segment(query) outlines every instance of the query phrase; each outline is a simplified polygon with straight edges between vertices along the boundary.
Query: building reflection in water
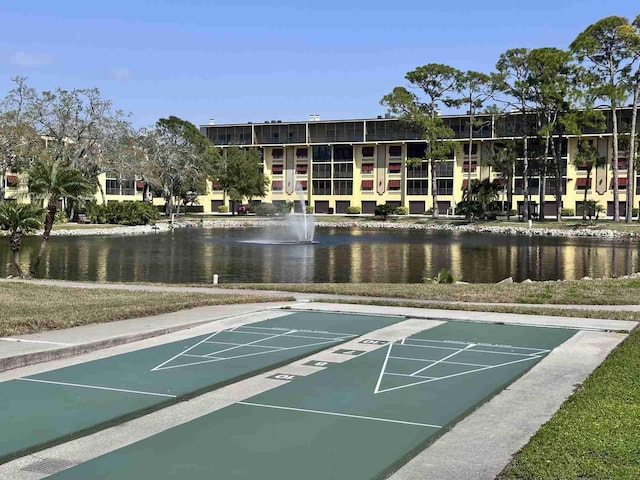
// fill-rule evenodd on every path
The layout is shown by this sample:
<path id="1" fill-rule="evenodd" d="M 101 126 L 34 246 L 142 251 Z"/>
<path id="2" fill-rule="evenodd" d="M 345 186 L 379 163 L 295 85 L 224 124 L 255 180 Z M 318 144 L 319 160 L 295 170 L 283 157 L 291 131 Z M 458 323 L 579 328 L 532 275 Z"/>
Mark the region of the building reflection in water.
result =
<path id="1" fill-rule="evenodd" d="M 421 282 L 424 277 L 434 277 L 440 269 L 447 268 L 457 279 L 477 283 L 493 283 L 510 276 L 519 281 L 529 278 L 535 280 L 577 279 L 587 276 L 594 278 L 625 275 L 640 270 L 638 240 L 604 240 L 592 238 L 554 238 L 404 230 L 392 231 L 372 230 L 318 229 L 316 245 L 274 245 L 244 243 L 256 235 L 256 229 L 185 229 L 167 233 L 121 237 L 102 236 L 88 237 L 52 237 L 41 266 L 40 276 L 72 280 L 131 282 L 210 283 L 214 274 L 218 273 L 221 282 L 291 282 L 298 283 L 321 282 L 393 282 Z M 23 268 L 27 268 L 39 246 L 40 238 L 24 238 L 21 253 Z M 0 275 L 5 276 L 12 257 L 6 238 L 0 238 Z"/>

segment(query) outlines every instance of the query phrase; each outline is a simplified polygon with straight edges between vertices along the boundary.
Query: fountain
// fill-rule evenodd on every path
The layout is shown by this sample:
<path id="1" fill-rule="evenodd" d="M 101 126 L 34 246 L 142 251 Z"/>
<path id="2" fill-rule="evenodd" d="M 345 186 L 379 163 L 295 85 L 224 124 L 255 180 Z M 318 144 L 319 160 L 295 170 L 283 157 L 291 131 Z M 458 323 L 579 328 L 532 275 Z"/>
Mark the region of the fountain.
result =
<path id="1" fill-rule="evenodd" d="M 294 212 L 288 214 L 286 220 L 292 243 L 309 244 L 314 242 L 315 223 L 313 217 L 307 214 L 306 209 L 306 203 L 301 185 L 297 182 L 296 187 L 296 191 L 301 212 L 300 214 L 295 213 L 295 201 L 294 204 Z"/>
<path id="2" fill-rule="evenodd" d="M 286 214 L 285 221 L 285 228 L 282 228 L 282 224 L 278 222 L 274 225 L 268 228 L 263 238 L 247 240 L 242 240 L 241 243 L 252 243 L 274 245 L 307 245 L 317 243 L 314 239 L 315 227 L 314 219 L 312 215 L 308 215 L 306 211 L 306 203 L 301 185 L 298 183 L 296 187 L 297 200 L 294 201 L 294 205 L 293 212 Z"/>

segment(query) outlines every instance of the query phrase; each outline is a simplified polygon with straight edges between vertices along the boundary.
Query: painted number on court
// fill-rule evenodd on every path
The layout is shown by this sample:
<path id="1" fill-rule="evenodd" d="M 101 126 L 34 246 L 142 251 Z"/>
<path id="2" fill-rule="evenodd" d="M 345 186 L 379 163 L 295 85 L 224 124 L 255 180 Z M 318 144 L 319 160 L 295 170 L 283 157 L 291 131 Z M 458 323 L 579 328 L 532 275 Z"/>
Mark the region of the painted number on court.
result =
<path id="1" fill-rule="evenodd" d="M 359 343 L 363 344 L 374 345 L 384 345 L 388 343 L 389 342 L 384 340 L 368 339 L 364 339 L 363 341 L 362 339 Z"/>
<path id="2" fill-rule="evenodd" d="M 290 381 L 295 379 L 296 375 L 287 374 L 283 373 L 278 373 L 268 377 L 268 378 L 273 379 L 284 381 Z"/>
<path id="3" fill-rule="evenodd" d="M 327 367 L 331 365 L 335 364 L 335 362 L 319 361 L 315 360 L 311 360 L 311 361 L 305 363 L 304 365 L 316 367 Z"/>
<path id="4" fill-rule="evenodd" d="M 356 356 L 366 352 L 364 351 L 358 350 L 340 349 L 333 352 L 335 353 L 344 355 L 355 356 Z"/>

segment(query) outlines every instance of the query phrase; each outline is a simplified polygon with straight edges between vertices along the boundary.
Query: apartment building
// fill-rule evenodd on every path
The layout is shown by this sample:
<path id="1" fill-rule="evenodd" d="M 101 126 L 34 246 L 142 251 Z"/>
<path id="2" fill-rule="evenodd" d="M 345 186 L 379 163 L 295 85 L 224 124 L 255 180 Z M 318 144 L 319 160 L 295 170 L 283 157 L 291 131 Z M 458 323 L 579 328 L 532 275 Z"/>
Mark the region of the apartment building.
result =
<path id="1" fill-rule="evenodd" d="M 298 122 L 271 121 L 255 123 L 200 126 L 201 132 L 222 149 L 234 146 L 259 148 L 262 153 L 264 173 L 270 178 L 271 187 L 267 197 L 258 200 L 274 203 L 296 200 L 300 188 L 308 204 L 318 213 L 346 213 L 349 206 L 360 206 L 362 213 L 373 213 L 376 204 L 408 207 L 410 214 L 422 214 L 432 209 L 430 170 L 427 160 L 418 165 L 407 165 L 407 159 L 423 158 L 426 146 L 418 133 L 406 127 L 397 119 L 388 116 L 373 119 L 322 121 L 312 115 L 308 121 Z M 438 210 L 442 213 L 451 213 L 463 196 L 463 191 L 469 180 L 502 178 L 488 163 L 498 144 L 508 139 L 519 139 L 526 126 L 528 132 L 536 132 L 536 117 L 532 114 L 525 116 L 515 113 L 502 116 L 482 115 L 476 117 L 471 135 L 473 142 L 469 152 L 469 115 L 443 116 L 444 122 L 453 132 L 460 147 L 445 160 L 437 163 L 436 174 Z M 578 135 L 568 135 L 562 143 L 562 162 L 563 206 L 581 215 L 584 193 L 605 207 L 609 216 L 613 214 L 612 174 L 611 167 L 612 145 L 612 116 L 610 111 L 603 110 L 607 126 L 602 132 L 586 128 Z M 540 206 L 547 216 L 555 215 L 556 182 L 552 171 L 545 178 L 545 198 L 540 198 L 539 162 L 531 158 L 529 181 L 530 200 Z M 591 140 L 601 156 L 609 160 L 605 166 L 593 170 L 587 184 L 587 169 L 573 162 L 579 138 Z M 628 154 L 623 147 L 619 154 L 618 168 L 621 216 L 626 211 L 627 161 Z M 514 182 L 513 210 L 524 203 L 523 159 L 517 161 Z M 213 189 L 208 194 L 205 211 L 214 211 L 226 202 L 223 193 Z M 621 131 L 629 131 L 631 108 L 624 108 L 617 114 Z M 530 138 L 529 143 L 532 151 L 541 139 Z"/>

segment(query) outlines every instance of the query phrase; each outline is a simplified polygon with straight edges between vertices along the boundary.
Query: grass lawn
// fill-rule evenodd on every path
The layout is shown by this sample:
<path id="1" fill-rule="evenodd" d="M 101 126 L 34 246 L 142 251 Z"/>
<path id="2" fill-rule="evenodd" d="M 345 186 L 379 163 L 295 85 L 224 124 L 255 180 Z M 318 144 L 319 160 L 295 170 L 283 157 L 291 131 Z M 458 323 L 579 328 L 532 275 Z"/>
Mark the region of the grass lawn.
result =
<path id="1" fill-rule="evenodd" d="M 640 297 L 640 279 L 605 279 L 588 281 L 542 282 L 523 284 L 480 284 L 458 285 L 436 284 L 375 284 L 371 283 L 349 284 L 283 284 L 279 283 L 265 284 L 225 284 L 218 288 L 241 288 L 284 291 L 308 293 L 332 294 L 395 298 L 439 300 L 462 302 L 553 304 L 612 305 L 638 304 Z"/>
<path id="2" fill-rule="evenodd" d="M 469 311 L 482 312 L 511 313 L 515 314 L 528 315 L 560 316 L 578 318 L 591 318 L 615 320 L 640 321 L 640 312 L 632 311 L 573 309 L 567 308 L 517 306 L 510 306 L 490 305 L 492 306 L 458 303 L 424 303 L 407 300 L 391 301 L 370 299 L 372 300 L 337 300 L 329 298 L 321 299 L 314 299 L 313 302 L 326 302 L 337 303 L 403 307 L 414 308 Z"/>
<path id="3" fill-rule="evenodd" d="M 636 329 L 605 361 L 563 405 L 559 411 L 538 431 L 527 445 L 516 455 L 511 463 L 499 476 L 499 480 L 603 479 L 640 479 L 640 330 Z"/>
<path id="4" fill-rule="evenodd" d="M 199 293 L 177 292 L 154 292 L 89 289 L 82 289 L 33 285 L 25 283 L 0 283 L 0 336 L 17 335 L 139 317 L 177 311 L 183 309 L 209 305 L 233 304 L 282 301 L 293 299 L 285 296 L 279 298 L 255 295 L 211 295 Z"/>

